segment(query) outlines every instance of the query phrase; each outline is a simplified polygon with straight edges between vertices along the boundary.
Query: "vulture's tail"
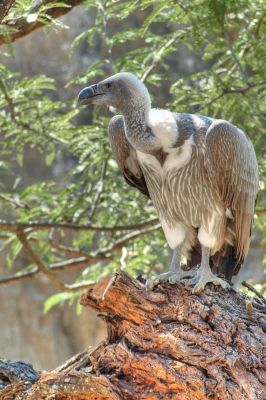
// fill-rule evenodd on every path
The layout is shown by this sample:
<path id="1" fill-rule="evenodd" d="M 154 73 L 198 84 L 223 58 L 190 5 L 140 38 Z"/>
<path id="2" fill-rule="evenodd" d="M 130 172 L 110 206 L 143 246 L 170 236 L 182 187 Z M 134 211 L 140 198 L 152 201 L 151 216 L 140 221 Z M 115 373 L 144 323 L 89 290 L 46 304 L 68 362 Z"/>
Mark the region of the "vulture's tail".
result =
<path id="1" fill-rule="evenodd" d="M 215 274 L 220 276 L 231 282 L 233 276 L 237 274 L 241 268 L 242 262 L 240 262 L 236 254 L 236 249 L 232 246 L 226 243 L 220 250 L 211 257 L 211 266 L 212 270 Z"/>

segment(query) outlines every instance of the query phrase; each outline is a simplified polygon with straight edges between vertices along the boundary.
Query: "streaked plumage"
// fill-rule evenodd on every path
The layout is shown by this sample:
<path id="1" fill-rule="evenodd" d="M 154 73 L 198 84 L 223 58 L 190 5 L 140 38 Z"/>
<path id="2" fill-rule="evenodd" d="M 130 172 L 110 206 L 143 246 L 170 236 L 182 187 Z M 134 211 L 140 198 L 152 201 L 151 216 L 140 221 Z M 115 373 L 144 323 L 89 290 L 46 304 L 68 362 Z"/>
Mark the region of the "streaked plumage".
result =
<path id="1" fill-rule="evenodd" d="M 172 113 L 166 110 L 151 109 L 148 92 L 144 85 L 132 74 L 120 73 L 92 87 L 96 90 L 86 98 L 84 94 L 88 87 L 82 91 L 80 97 L 91 100 L 95 95 L 99 97 L 92 102 L 115 105 L 124 115 L 113 117 L 108 128 L 111 147 L 126 181 L 151 198 L 160 220 L 169 246 L 174 250 L 177 261 L 173 259 L 171 270 L 164 275 L 171 279 L 177 274 L 176 269 L 180 261 L 181 251 L 196 249 L 201 245 L 202 251 L 201 272 L 194 280 L 196 291 L 201 290 L 208 281 L 223 284 L 218 278 L 212 278 L 209 269 L 209 255 L 213 256 L 211 263 L 214 267 L 225 265 L 230 259 L 229 271 L 222 271 L 228 278 L 238 271 L 248 252 L 256 196 L 258 189 L 258 168 L 255 154 L 252 144 L 243 131 L 226 121 L 182 113 Z"/>
<path id="2" fill-rule="evenodd" d="M 126 137 L 124 127 L 124 121 L 122 116 L 117 115 L 113 117 L 110 123 L 108 132 L 109 136 L 109 140 L 111 147 L 113 153 L 115 157 L 121 172 L 128 184 L 136 188 L 149 197 L 149 195 L 144 176 L 137 158 L 137 154 L 135 149 L 131 145 Z"/>

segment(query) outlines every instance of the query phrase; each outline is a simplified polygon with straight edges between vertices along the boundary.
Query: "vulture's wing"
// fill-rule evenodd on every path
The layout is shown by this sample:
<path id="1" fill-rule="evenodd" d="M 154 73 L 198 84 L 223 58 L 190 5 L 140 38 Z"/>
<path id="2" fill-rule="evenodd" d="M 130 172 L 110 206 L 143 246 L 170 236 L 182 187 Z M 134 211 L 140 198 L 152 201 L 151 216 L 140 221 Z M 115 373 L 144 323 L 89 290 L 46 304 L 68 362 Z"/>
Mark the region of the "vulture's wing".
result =
<path id="1" fill-rule="evenodd" d="M 124 123 L 123 116 L 117 115 L 112 118 L 109 124 L 108 134 L 111 147 L 113 153 L 118 164 L 120 170 L 128 184 L 136 188 L 144 194 L 150 197 L 148 191 L 144 176 L 140 167 L 137 157 L 136 150 L 132 147 L 127 138 L 125 134 Z"/>
<path id="2" fill-rule="evenodd" d="M 235 243 L 236 257 L 242 263 L 247 254 L 249 246 L 251 229 L 252 225 L 256 198 L 259 186 L 258 167 L 255 152 L 251 142 L 245 133 L 228 122 L 219 120 L 212 123 L 206 134 L 206 151 L 205 164 L 208 176 L 212 185 L 215 189 L 219 198 L 223 205 L 230 210 L 233 215 L 233 229 L 235 232 Z"/>

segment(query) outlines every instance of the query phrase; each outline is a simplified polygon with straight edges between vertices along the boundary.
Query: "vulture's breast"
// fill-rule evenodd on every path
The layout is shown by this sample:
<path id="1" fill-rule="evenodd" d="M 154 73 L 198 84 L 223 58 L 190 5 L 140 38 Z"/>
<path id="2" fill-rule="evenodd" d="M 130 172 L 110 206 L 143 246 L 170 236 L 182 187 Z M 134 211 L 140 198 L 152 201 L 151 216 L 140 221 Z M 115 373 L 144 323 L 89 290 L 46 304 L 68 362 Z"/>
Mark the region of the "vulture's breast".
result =
<path id="1" fill-rule="evenodd" d="M 193 137 L 190 137 L 183 145 L 179 147 L 162 150 L 163 154 L 161 157 L 155 155 L 144 153 L 140 151 L 137 151 L 137 157 L 139 162 L 143 169 L 147 171 L 155 177 L 161 181 L 161 183 L 167 181 L 170 175 L 174 174 L 179 170 L 183 168 L 191 161 L 193 145 Z"/>
<path id="2" fill-rule="evenodd" d="M 199 227 L 212 216 L 213 212 L 223 214 L 223 208 L 217 204 L 212 189 L 208 185 L 204 170 L 204 156 L 201 149 L 197 149 L 191 137 L 185 141 L 184 145 L 177 148 L 170 149 L 165 155 L 163 163 L 154 156 L 137 151 L 138 160 L 142 169 L 151 199 L 156 209 L 160 219 L 165 221 L 170 226 L 180 222 L 188 226 Z"/>

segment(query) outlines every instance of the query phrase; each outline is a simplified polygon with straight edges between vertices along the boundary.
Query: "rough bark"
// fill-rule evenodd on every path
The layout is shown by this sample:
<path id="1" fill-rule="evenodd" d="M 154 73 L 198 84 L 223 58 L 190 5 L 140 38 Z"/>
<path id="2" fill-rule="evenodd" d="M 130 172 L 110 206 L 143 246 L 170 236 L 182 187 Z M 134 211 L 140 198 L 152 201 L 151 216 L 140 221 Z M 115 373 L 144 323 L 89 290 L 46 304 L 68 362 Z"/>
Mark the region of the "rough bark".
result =
<path id="1" fill-rule="evenodd" d="M 124 273 L 119 273 L 114 278 L 108 277 L 104 278 L 81 298 L 82 305 L 91 307 L 99 311 L 108 328 L 108 339 L 94 350 L 78 355 L 61 367 L 50 373 L 42 373 L 40 379 L 35 383 L 15 382 L 2 390 L 2 396 L 12 396 L 12 390 L 20 391 L 20 399 L 37 400 L 50 398 L 57 399 L 106 399 L 147 400 L 163 399 L 194 400 L 216 399 L 227 400 L 231 399 L 238 400 L 250 399 L 263 400 L 266 395 L 266 324 L 265 307 L 232 290 L 227 292 L 220 288 L 208 287 L 199 295 L 193 295 L 190 289 L 181 284 L 173 286 L 167 283 L 160 285 L 152 291 L 146 291 L 142 282 L 129 277 Z M 16 397 L 1 397 L 0 391 L 0 399 L 11 399 Z"/>
<path id="2" fill-rule="evenodd" d="M 37 20 L 31 21 L 29 16 L 25 16 L 12 19 L 7 19 L 4 24 L 6 28 L 12 30 L 9 32 L 4 34 L 0 34 L 0 45 L 1 45 L 16 41 L 18 39 L 27 35 L 33 31 L 50 23 L 52 19 L 56 19 L 69 12 L 72 8 L 81 4 L 85 0 L 64 0 L 63 3 L 67 6 L 63 7 L 54 6 L 48 9 L 42 13 L 42 20 Z M 42 6 L 48 3 L 57 3 L 53 0 L 38 0 L 32 4 L 34 5 L 30 12 L 33 13 L 38 13 Z M 9 8 L 3 8 L 3 12 L 0 8 L 0 22 L 1 20 L 1 13 L 5 16 L 11 6 L 14 2 L 8 2 L 12 3 Z"/>

